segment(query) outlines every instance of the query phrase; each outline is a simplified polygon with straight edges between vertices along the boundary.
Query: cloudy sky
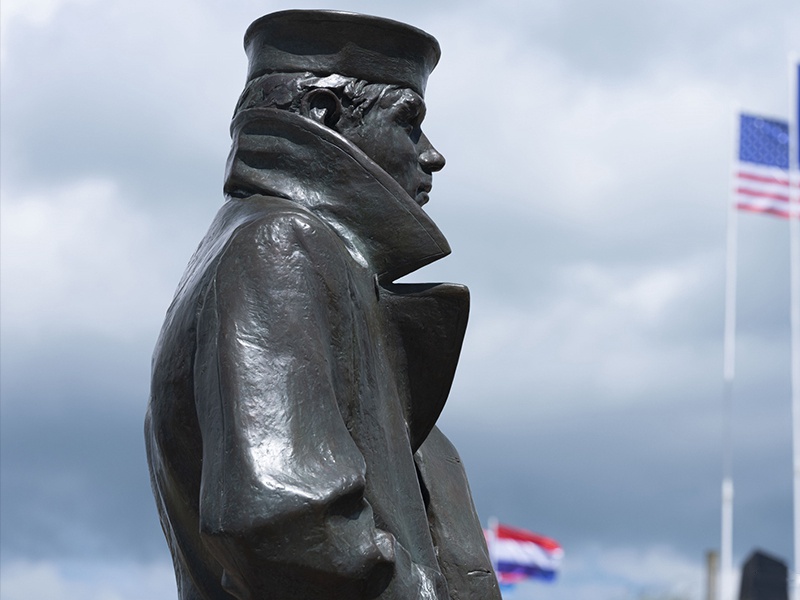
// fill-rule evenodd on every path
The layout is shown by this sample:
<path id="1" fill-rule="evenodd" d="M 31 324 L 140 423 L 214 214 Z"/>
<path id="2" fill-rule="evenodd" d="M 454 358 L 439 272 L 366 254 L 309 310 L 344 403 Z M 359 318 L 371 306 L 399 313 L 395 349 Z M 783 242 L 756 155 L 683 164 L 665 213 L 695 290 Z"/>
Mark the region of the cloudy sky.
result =
<path id="1" fill-rule="evenodd" d="M 429 82 L 427 133 L 449 162 L 436 178 L 429 211 L 451 242 L 454 255 L 409 277 L 416 281 L 448 280 L 469 284 L 474 302 L 462 361 L 442 423 L 467 465 L 479 514 L 552 536 L 566 548 L 565 567 L 556 585 L 523 584 L 508 599 L 634 600 L 669 597 L 702 600 L 704 553 L 719 545 L 725 224 L 733 106 L 784 119 L 788 112 L 787 52 L 800 49 L 800 5 L 794 0 L 578 0 L 389 2 L 344 1 L 312 5 L 376 14 L 415 24 L 439 38 L 444 56 Z M 2 460 L 0 571 L 2 600 L 165 600 L 177 597 L 171 567 L 149 488 L 141 430 L 148 392 L 150 354 L 181 271 L 219 206 L 230 116 L 244 80 L 246 63 L 240 40 L 249 22 L 265 13 L 303 5 L 279 1 L 164 0 L 2 0 L 1 218 Z M 742 214 L 740 225 L 738 356 L 733 419 L 735 502 L 734 558 L 738 565 L 755 547 L 792 560 L 787 223 L 775 218 Z"/>

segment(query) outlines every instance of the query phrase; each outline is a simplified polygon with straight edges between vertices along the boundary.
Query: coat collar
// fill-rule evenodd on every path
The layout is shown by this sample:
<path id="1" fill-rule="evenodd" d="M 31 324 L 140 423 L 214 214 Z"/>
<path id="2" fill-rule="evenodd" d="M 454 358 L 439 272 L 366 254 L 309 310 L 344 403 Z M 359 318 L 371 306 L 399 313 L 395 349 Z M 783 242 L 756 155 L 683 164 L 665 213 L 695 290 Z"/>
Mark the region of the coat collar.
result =
<path id="1" fill-rule="evenodd" d="M 225 192 L 228 196 L 242 198 L 257 194 L 283 197 L 305 207 L 334 228 L 356 260 L 376 273 L 382 282 L 390 282 L 449 254 L 450 248 L 445 238 L 430 218 L 399 184 L 364 153 L 341 135 L 307 118 L 282 110 L 260 108 L 245 110 L 238 114 L 232 124 L 233 143 L 226 170 Z"/>

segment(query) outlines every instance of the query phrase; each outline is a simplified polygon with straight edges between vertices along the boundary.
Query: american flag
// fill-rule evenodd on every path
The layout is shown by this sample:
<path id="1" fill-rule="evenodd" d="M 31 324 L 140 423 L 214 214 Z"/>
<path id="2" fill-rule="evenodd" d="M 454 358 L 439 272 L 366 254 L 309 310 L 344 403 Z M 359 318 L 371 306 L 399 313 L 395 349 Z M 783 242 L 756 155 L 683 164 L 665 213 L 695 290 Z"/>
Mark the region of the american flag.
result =
<path id="1" fill-rule="evenodd" d="M 789 131 L 788 122 L 757 116 L 741 114 L 739 122 L 739 145 L 738 158 L 734 174 L 734 200 L 738 209 L 747 211 L 770 214 L 785 218 L 790 217 L 789 178 Z M 797 206 L 793 206 L 791 212 L 798 215 Z"/>

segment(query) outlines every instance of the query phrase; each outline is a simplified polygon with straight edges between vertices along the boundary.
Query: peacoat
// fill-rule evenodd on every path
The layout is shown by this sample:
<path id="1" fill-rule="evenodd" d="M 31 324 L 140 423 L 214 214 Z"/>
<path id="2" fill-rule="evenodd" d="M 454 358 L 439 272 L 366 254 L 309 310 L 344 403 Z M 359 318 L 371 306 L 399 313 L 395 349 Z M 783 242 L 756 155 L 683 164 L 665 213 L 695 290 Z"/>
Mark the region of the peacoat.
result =
<path id="1" fill-rule="evenodd" d="M 357 147 L 333 131 L 299 115 L 275 109 L 249 109 L 236 116 L 225 184 L 226 200 L 190 262 L 169 308 L 153 357 L 151 391 L 145 433 L 152 484 L 162 524 L 173 557 L 181 600 L 366 598 L 397 599 L 500 599 L 496 582 L 458 453 L 435 425 L 450 390 L 467 322 L 469 298 L 466 287 L 452 284 L 399 284 L 394 281 L 450 253 L 448 243 L 429 217 L 397 183 Z"/>

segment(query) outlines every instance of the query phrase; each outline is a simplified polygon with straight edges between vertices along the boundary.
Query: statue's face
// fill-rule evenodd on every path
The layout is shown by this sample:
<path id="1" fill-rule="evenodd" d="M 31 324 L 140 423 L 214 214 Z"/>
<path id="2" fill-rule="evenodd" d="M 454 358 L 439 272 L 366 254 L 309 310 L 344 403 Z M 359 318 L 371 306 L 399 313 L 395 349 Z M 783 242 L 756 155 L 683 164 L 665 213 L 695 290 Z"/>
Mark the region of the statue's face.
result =
<path id="1" fill-rule="evenodd" d="M 423 205 L 428 201 L 432 183 L 432 173 L 441 170 L 446 160 L 431 144 L 420 128 L 425 115 L 425 101 L 411 89 L 387 89 L 358 124 L 340 126 L 340 132 L 362 150 L 398 182 L 418 204 Z"/>

